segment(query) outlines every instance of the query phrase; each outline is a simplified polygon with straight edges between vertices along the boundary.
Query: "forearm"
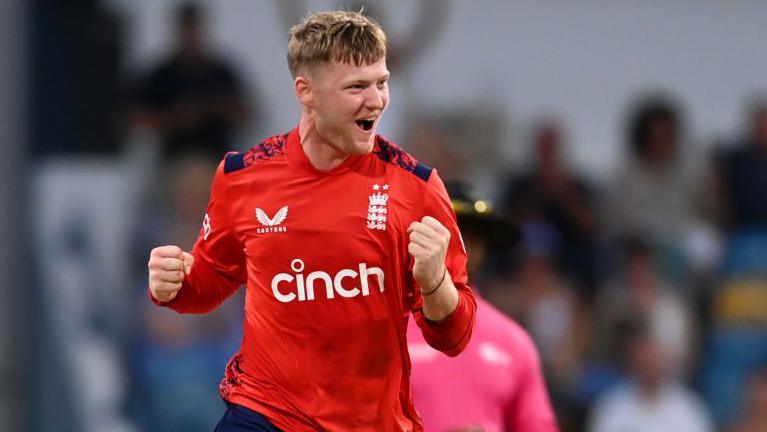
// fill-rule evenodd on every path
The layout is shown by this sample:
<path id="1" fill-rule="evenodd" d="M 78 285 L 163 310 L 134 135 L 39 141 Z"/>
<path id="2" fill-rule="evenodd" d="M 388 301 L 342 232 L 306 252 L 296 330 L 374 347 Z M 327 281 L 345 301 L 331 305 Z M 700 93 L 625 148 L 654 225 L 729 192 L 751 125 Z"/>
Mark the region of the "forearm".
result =
<path id="1" fill-rule="evenodd" d="M 423 312 L 425 317 L 429 320 L 435 322 L 439 322 L 452 313 L 456 308 L 459 298 L 459 293 L 452 280 L 450 273 L 445 269 L 444 277 L 439 281 L 432 284 L 432 287 L 421 287 L 422 293 L 426 293 L 423 297 Z"/>

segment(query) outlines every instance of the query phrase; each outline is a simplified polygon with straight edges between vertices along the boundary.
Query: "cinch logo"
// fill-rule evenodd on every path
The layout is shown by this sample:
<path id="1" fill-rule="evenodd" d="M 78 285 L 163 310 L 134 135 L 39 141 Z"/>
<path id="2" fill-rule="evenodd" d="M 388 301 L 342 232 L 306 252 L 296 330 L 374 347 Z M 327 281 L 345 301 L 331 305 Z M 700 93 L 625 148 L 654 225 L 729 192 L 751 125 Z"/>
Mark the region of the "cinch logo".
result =
<path id="1" fill-rule="evenodd" d="M 288 303 L 296 299 L 300 301 L 315 300 L 315 283 L 321 282 L 320 288 L 324 285 L 326 299 L 333 299 L 336 294 L 345 298 L 351 298 L 359 295 L 368 296 L 370 292 L 368 278 L 372 275 L 377 276 L 380 292 L 384 292 L 384 273 L 382 269 L 377 267 L 368 268 L 366 263 L 358 263 L 358 271 L 347 269 L 342 269 L 334 276 L 322 271 L 314 271 L 305 276 L 302 272 L 306 266 L 301 259 L 294 259 L 291 263 L 291 269 L 297 274 L 280 273 L 274 276 L 271 282 L 271 288 L 276 299 L 281 302 Z M 359 277 L 359 287 L 355 286 L 349 287 Z M 347 278 L 353 281 L 344 282 Z"/>

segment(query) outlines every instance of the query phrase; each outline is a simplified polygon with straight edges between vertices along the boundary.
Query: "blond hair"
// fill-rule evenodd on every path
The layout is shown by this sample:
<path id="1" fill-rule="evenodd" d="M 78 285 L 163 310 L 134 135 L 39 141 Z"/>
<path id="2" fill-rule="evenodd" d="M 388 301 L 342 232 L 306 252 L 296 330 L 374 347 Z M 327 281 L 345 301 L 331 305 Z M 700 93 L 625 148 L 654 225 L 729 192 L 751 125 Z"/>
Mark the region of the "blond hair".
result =
<path id="1" fill-rule="evenodd" d="M 305 68 L 324 63 L 336 62 L 361 66 L 373 64 L 386 57 L 387 47 L 386 36 L 378 23 L 358 12 L 342 11 L 327 11 L 312 14 L 301 23 L 291 28 L 287 57 L 289 69 L 294 78 L 303 73 Z"/>

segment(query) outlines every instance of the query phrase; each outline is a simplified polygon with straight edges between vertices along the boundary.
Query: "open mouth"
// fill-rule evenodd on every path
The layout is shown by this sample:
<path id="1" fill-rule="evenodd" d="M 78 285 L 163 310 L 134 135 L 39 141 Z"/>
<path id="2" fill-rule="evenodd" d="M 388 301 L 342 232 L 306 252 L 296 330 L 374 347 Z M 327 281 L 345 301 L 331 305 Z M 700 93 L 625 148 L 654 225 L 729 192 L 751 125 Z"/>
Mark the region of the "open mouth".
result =
<path id="1" fill-rule="evenodd" d="M 371 131 L 374 125 L 375 120 L 365 119 L 361 119 L 356 121 L 357 126 L 364 131 L 367 132 Z"/>

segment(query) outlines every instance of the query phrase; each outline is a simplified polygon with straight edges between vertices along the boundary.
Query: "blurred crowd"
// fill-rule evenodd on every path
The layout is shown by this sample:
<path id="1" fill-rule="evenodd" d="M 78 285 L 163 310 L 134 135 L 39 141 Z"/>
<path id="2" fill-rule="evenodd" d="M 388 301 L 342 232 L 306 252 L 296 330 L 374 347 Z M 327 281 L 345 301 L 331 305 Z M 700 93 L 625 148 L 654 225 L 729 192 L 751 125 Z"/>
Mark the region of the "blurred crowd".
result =
<path id="1" fill-rule="evenodd" d="M 514 144 L 528 148 L 529 159 L 514 165 L 493 165 L 491 186 L 481 186 L 493 208 L 520 228 L 521 238 L 512 244 L 494 244 L 470 278 L 480 295 L 528 330 L 540 354 L 554 408 L 563 431 L 767 431 L 767 96 L 744 101 L 743 133 L 702 145 L 692 142 L 688 110 L 668 93 L 636 94 L 623 116 L 625 161 L 612 178 L 600 178 L 575 170 L 568 144 L 568 119 L 549 115 L 526 125 L 526 138 Z M 226 150 L 240 150 L 236 137 L 242 129 L 260 123 L 258 89 L 247 88 L 236 67 L 206 44 L 205 9 L 185 3 L 173 14 L 174 48 L 147 70 L 125 77 L 126 101 L 119 111 L 122 135 L 148 136 L 150 161 L 135 169 L 142 182 L 116 199 L 105 185 L 119 181 L 121 173 L 97 163 L 95 171 L 76 165 L 78 176 L 67 183 L 88 198 L 94 193 L 106 200 L 133 200 L 126 223 L 115 227 L 112 213 L 55 228 L 40 244 L 60 243 L 60 253 L 85 267 L 111 253 L 84 247 L 104 239 L 89 222 L 104 220 L 104 230 L 123 229 L 127 234 L 118 241 L 132 256 L 123 275 L 126 308 L 112 305 L 116 298 L 94 297 L 80 319 L 52 316 L 48 325 L 60 329 L 62 341 L 83 335 L 99 358 L 63 385 L 80 398 L 82 418 L 109 417 L 101 420 L 80 420 L 95 430 L 205 431 L 215 423 L 224 409 L 216 391 L 225 364 L 241 341 L 242 295 L 229 300 L 217 312 L 203 316 L 181 316 L 153 305 L 146 295 L 146 259 L 152 246 L 171 243 L 189 250 L 200 229 L 214 168 Z M 462 182 L 468 188 L 487 177 L 487 165 L 509 132 L 493 114 L 460 107 L 414 116 L 401 146 L 440 171 L 443 178 Z M 54 165 L 40 183 L 40 189 L 54 195 L 71 166 Z M 83 216 L 83 201 L 71 201 L 39 211 L 77 220 Z M 67 271 L 76 286 L 84 279 L 75 262 L 50 269 L 52 275 Z M 76 304 L 81 292 L 62 293 L 56 304 Z M 62 369 L 78 355 L 62 342 Z M 97 376 L 120 387 L 110 389 L 84 384 Z"/>
<path id="2" fill-rule="evenodd" d="M 668 95 L 640 95 L 626 116 L 624 144 L 630 156 L 615 178 L 603 183 L 593 182 L 570 167 L 567 157 L 565 126 L 561 120 L 543 119 L 533 127 L 528 143 L 532 156 L 523 169 L 510 170 L 497 185 L 497 208 L 521 227 L 522 237 L 518 244 L 496 249 L 485 268 L 470 276 L 483 296 L 527 328 L 539 350 L 562 430 L 614 431 L 619 430 L 765 430 L 765 411 L 763 390 L 765 363 L 767 274 L 767 100 L 749 101 L 743 134 L 714 145 L 711 152 L 699 158 L 689 154 L 684 110 Z M 433 124 L 429 132 L 414 131 L 413 150 L 417 155 L 422 143 L 451 141 L 440 124 Z M 466 176 L 462 171 L 473 161 L 451 165 L 451 160 L 461 154 L 447 155 L 444 163 L 432 152 L 432 160 L 446 178 Z"/>

